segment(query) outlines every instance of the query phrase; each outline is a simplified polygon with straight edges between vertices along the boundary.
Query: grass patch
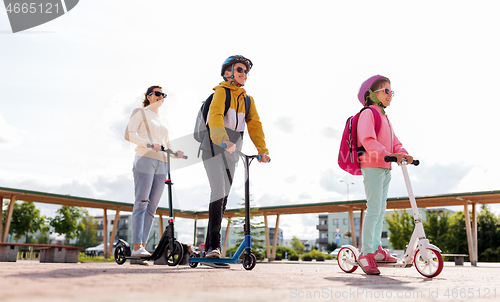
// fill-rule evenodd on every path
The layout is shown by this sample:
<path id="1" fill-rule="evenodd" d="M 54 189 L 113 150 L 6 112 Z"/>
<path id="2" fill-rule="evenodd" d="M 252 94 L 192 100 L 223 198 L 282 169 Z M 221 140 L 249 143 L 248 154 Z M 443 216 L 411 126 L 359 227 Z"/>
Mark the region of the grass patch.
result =
<path id="1" fill-rule="evenodd" d="M 102 256 L 98 256 L 90 257 L 86 255 L 84 254 L 86 253 L 79 253 L 78 261 L 81 262 L 115 262 L 114 257 L 107 258 L 107 259 Z"/>

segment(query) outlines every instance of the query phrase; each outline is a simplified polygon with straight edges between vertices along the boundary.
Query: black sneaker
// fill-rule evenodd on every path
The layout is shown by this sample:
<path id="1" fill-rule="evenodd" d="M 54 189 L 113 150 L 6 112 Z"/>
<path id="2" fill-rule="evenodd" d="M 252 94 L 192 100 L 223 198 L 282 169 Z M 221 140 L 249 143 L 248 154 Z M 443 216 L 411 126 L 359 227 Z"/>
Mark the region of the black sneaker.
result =
<path id="1" fill-rule="evenodd" d="M 208 262 L 204 262 L 201 264 L 214 268 L 222 268 L 229 269 L 230 267 L 231 266 L 227 263 L 214 263 Z"/>
<path id="2" fill-rule="evenodd" d="M 205 256 L 207 258 L 220 258 L 220 253 L 221 255 L 220 248 L 214 248 L 216 249 L 209 248 Z"/>

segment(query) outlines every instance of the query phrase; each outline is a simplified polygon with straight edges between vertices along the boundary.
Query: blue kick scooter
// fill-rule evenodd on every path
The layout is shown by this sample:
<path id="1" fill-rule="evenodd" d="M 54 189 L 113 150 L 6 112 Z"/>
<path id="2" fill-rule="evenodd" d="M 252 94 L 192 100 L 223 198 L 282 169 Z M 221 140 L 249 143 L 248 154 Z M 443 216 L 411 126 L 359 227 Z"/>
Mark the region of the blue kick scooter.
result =
<path id="1" fill-rule="evenodd" d="M 252 270 L 256 264 L 256 256 L 251 251 L 250 215 L 250 203 L 249 180 L 249 167 L 252 160 L 256 158 L 260 160 L 262 155 L 246 155 L 237 149 L 235 151 L 243 160 L 245 164 L 245 218 L 244 231 L 245 237 L 243 241 L 232 258 L 206 258 L 197 253 L 192 253 L 190 256 L 189 266 L 192 268 L 196 268 L 199 263 L 219 263 L 236 264 L 241 263 L 246 270 Z M 225 143 L 221 143 L 221 148 L 225 149 L 226 147 Z M 243 259 L 239 259 L 243 252 Z"/>

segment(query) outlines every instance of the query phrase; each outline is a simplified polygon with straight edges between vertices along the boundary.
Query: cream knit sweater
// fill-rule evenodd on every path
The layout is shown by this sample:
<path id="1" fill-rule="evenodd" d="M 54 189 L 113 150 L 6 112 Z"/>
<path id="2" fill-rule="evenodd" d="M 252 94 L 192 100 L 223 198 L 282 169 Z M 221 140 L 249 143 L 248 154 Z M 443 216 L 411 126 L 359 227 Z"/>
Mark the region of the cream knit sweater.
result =
<path id="1" fill-rule="evenodd" d="M 137 145 L 135 151 L 137 156 L 151 158 L 166 162 L 166 152 L 157 152 L 147 147 L 147 143 L 157 143 L 171 149 L 171 146 L 169 141 L 168 132 L 167 121 L 156 113 L 148 109 L 137 108 L 133 112 L 131 116 L 125 132 L 125 139 Z M 145 115 L 146 121 L 143 119 Z"/>

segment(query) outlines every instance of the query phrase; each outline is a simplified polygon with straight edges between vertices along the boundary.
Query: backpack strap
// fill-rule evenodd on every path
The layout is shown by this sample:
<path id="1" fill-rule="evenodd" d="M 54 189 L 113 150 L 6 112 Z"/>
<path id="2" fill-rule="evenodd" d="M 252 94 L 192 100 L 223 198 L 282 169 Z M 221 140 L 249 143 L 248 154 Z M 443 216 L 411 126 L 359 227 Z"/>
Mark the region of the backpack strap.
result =
<path id="1" fill-rule="evenodd" d="M 375 131 L 377 135 L 380 131 L 381 125 L 381 117 L 379 112 L 373 108 L 371 107 L 367 107 L 370 108 L 372 112 L 374 117 L 375 127 Z"/>
<path id="2" fill-rule="evenodd" d="M 226 93 L 225 106 L 224 116 L 226 116 L 227 113 L 230 107 L 231 101 L 231 93 L 229 88 L 225 87 L 224 88 Z"/>
<path id="3" fill-rule="evenodd" d="M 249 96 L 247 94 L 245 98 L 245 121 L 249 120 L 248 119 L 250 108 L 251 100 Z"/>
<path id="4" fill-rule="evenodd" d="M 145 109 L 142 109 L 141 111 L 143 119 L 148 136 L 149 139 L 151 144 L 153 144 L 153 142 L 149 127 L 147 121 L 145 114 Z"/>
<path id="5" fill-rule="evenodd" d="M 381 117 L 378 111 L 375 109 L 371 107 L 367 106 L 360 110 L 358 117 L 359 118 L 360 115 L 364 110 L 369 109 L 371 110 L 374 118 L 374 125 L 377 136 L 380 131 L 381 125 Z M 363 145 L 359 147 L 356 148 L 356 149 L 358 153 L 358 157 L 362 155 L 366 150 Z M 356 121 L 356 131 L 355 131 L 357 134 L 357 124 L 358 120 L 357 118 Z M 356 137 L 356 141 L 357 143 L 357 139 Z"/>
<path id="6" fill-rule="evenodd" d="M 231 101 L 231 93 L 229 88 L 225 87 L 223 87 L 225 90 L 226 97 L 225 100 L 225 106 L 224 115 L 225 117 L 230 107 Z M 210 138 L 210 130 L 207 123 L 206 127 L 207 129 L 207 134 L 209 137 L 210 144 L 212 156 L 215 156 L 215 153 L 212 140 Z M 207 115 L 208 113 L 208 108 L 207 110 Z M 212 96 L 213 98 L 213 93 Z M 201 144 L 200 147 L 201 149 Z"/>
<path id="7" fill-rule="evenodd" d="M 380 131 L 381 125 L 381 117 L 379 112 L 375 109 L 371 107 L 368 106 L 361 109 L 360 113 L 365 110 L 368 109 L 370 109 L 372 112 L 374 119 L 375 127 L 375 131 L 377 135 Z"/>

